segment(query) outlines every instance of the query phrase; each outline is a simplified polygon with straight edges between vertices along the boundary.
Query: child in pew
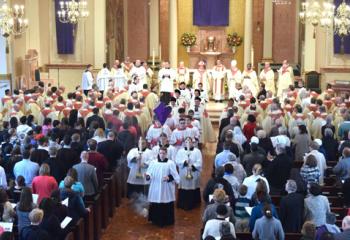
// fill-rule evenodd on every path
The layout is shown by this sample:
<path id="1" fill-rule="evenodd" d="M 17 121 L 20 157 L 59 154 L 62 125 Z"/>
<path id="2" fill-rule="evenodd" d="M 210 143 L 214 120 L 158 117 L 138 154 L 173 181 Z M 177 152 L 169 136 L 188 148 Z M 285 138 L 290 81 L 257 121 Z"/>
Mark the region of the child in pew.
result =
<path id="1" fill-rule="evenodd" d="M 242 184 L 239 188 L 239 194 L 235 207 L 235 213 L 236 221 L 235 228 L 237 232 L 249 232 L 249 220 L 250 216 L 249 215 L 245 209 L 245 207 L 249 207 L 250 199 L 247 198 L 247 186 Z"/>

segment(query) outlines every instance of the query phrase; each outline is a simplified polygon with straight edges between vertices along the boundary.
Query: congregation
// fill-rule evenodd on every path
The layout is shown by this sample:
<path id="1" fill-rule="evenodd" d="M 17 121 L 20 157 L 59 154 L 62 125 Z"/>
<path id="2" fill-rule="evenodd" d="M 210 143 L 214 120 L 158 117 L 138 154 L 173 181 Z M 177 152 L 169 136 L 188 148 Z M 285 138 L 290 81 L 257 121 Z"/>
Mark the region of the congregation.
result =
<path id="1" fill-rule="evenodd" d="M 130 200 L 146 195 L 149 206 L 145 212 L 150 222 L 161 227 L 175 224 L 175 207 L 188 211 L 205 204 L 205 209 L 202 215 L 203 228 L 198 230 L 202 239 L 288 239 L 288 234 L 298 234 L 299 239 L 336 240 L 350 239 L 350 216 L 346 216 L 350 201 L 350 94 L 336 95 L 331 86 L 319 94 L 306 89 L 301 81 L 294 85 L 293 71 L 286 60 L 278 73 L 277 83 L 273 71 L 267 62 L 259 75 L 253 70 L 250 63 L 242 73 L 237 67 L 237 62 L 233 59 L 230 69 L 226 69 L 219 59 L 213 69 L 207 69 L 204 61 L 198 62 L 198 69 L 191 71 L 181 61 L 177 69 L 171 69 L 168 62 L 163 62 L 157 76 L 145 62 L 137 60 L 133 63 L 127 58 L 122 63 L 118 59 L 110 70 L 106 63 L 94 78 L 93 65 L 88 65 L 82 76 L 82 83 L 72 92 L 66 93 L 63 86 L 45 86 L 41 81 L 33 89 L 16 89 L 12 92 L 7 90 L 0 107 L 2 126 L 0 134 L 1 150 L 0 183 L 0 217 L 2 222 L 11 222 L 17 225 L 19 239 L 64 239 L 70 227 L 62 228 L 60 223 L 69 216 L 71 226 L 81 218 L 86 217 L 90 209 L 85 206 L 85 201 L 93 198 L 101 189 L 104 172 L 120 168 L 123 174 L 118 176 L 127 187 L 127 196 Z M 217 103 L 225 101 L 226 106 L 221 114 L 217 139 L 206 108 L 212 98 Z M 204 162 L 201 150 L 206 144 L 218 142 L 214 162 Z M 202 165 L 213 165 L 212 179 L 201 179 Z M 205 188 L 200 190 L 200 181 L 207 181 Z"/>

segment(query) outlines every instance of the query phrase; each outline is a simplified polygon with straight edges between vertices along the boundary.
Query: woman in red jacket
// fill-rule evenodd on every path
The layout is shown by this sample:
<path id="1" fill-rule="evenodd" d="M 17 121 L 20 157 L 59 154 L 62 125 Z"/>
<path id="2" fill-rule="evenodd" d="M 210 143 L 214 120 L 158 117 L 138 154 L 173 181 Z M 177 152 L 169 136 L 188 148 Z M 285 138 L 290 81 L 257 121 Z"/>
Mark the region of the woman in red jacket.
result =
<path id="1" fill-rule="evenodd" d="M 255 134 L 255 130 L 257 126 L 256 123 L 256 117 L 253 115 L 248 115 L 247 120 L 249 121 L 244 125 L 243 132 L 246 137 L 248 142 L 250 142 L 251 136 L 252 138 Z"/>

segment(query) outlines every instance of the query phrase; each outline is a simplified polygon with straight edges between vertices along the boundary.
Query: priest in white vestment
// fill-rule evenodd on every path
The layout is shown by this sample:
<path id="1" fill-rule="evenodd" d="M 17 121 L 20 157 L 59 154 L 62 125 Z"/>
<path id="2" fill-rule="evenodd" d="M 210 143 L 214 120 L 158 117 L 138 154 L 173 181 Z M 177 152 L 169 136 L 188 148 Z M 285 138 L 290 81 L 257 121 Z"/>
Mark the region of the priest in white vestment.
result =
<path id="1" fill-rule="evenodd" d="M 265 62 L 264 68 L 261 72 L 259 76 L 261 83 L 262 81 L 265 85 L 265 87 L 266 91 L 270 91 L 274 96 L 276 93 L 275 86 L 274 73 L 270 66 L 270 64 L 269 62 Z"/>
<path id="2" fill-rule="evenodd" d="M 108 67 L 107 63 L 104 63 L 103 66 L 103 68 L 98 72 L 97 77 L 97 85 L 99 90 L 101 94 L 101 98 L 103 98 L 103 96 L 104 92 L 108 90 L 108 88 L 109 82 L 111 78 L 111 74 L 108 68 Z"/>
<path id="3" fill-rule="evenodd" d="M 256 97 L 259 88 L 257 75 L 255 71 L 252 68 L 252 66 L 249 62 L 247 65 L 247 69 L 244 70 L 242 76 L 243 79 L 242 84 L 243 89 L 245 88 L 249 89 L 254 97 Z"/>
<path id="4" fill-rule="evenodd" d="M 142 66 L 141 61 L 142 60 L 137 60 L 136 59 L 135 64 L 131 69 L 130 72 L 130 76 L 136 75 L 138 76 L 140 80 L 139 81 L 139 88 L 142 89 L 142 86 L 145 84 L 147 84 L 147 74 L 146 69 Z"/>
<path id="5" fill-rule="evenodd" d="M 224 83 L 226 72 L 226 70 L 224 66 L 221 62 L 221 60 L 217 60 L 216 64 L 211 72 L 213 80 L 213 97 L 216 102 L 218 101 L 222 101 L 224 98 Z"/>
<path id="6" fill-rule="evenodd" d="M 235 98 L 236 95 L 238 90 L 237 91 L 236 85 L 237 83 L 241 84 L 242 79 L 242 75 L 241 71 L 237 68 L 237 62 L 236 60 L 232 60 L 231 63 L 231 68 L 227 70 L 227 77 L 229 93 L 229 98 Z"/>
<path id="7" fill-rule="evenodd" d="M 173 225 L 175 221 L 174 211 L 175 193 L 175 185 L 179 183 L 180 179 L 179 175 L 176 169 L 176 165 L 174 161 L 169 161 L 167 157 L 167 149 L 165 148 L 160 149 L 158 159 L 154 161 L 152 161 L 146 173 L 146 177 L 150 182 L 149 192 L 148 196 L 148 200 L 150 204 L 148 220 L 154 224 L 161 227 L 171 225 Z"/>
<path id="8" fill-rule="evenodd" d="M 170 68 L 169 62 L 164 62 L 164 68 L 160 69 L 160 70 L 158 74 L 158 78 L 160 87 L 160 92 L 162 96 L 161 99 L 167 104 L 169 103 L 171 95 L 174 91 L 174 82 L 176 78 L 176 74 L 174 70 Z"/>
<path id="9" fill-rule="evenodd" d="M 199 149 L 194 147 L 192 139 L 188 136 L 185 141 L 185 147 L 180 149 L 176 156 L 176 163 L 179 169 L 180 181 L 179 185 L 177 207 L 186 210 L 190 210 L 196 207 L 200 204 L 201 199 L 200 192 L 200 176 L 202 169 L 202 155 Z"/>
<path id="10" fill-rule="evenodd" d="M 119 60 L 116 60 L 114 65 L 111 70 L 111 79 L 113 80 L 114 84 L 114 88 L 115 88 L 119 89 L 117 90 L 124 89 L 127 84 L 127 78 L 121 65 L 120 64 Z"/>
<path id="11" fill-rule="evenodd" d="M 128 188 L 127 195 L 129 199 L 134 194 L 142 194 L 147 195 L 148 187 L 149 183 L 146 179 L 144 175 L 146 172 L 149 165 L 154 158 L 153 152 L 149 149 L 147 147 L 146 141 L 140 139 L 138 147 L 131 149 L 127 155 L 128 168 L 130 169 L 129 175 L 127 181 L 127 190 Z"/>
<path id="12" fill-rule="evenodd" d="M 177 84 L 180 84 L 181 82 L 185 82 L 186 85 L 190 84 L 189 83 L 190 78 L 189 74 L 189 70 L 185 65 L 183 61 L 181 61 L 180 60 L 179 65 L 177 69 L 177 73 L 176 80 Z"/>
<path id="13" fill-rule="evenodd" d="M 202 88 L 208 95 L 208 92 L 210 88 L 210 77 L 208 72 L 206 69 L 204 61 L 200 61 L 198 64 L 198 69 L 196 70 L 195 71 L 193 75 L 193 89 L 198 89 L 200 83 L 202 84 Z"/>
<path id="14" fill-rule="evenodd" d="M 279 75 L 278 79 L 277 92 L 277 96 L 281 98 L 288 90 L 290 85 L 294 85 L 294 77 L 293 68 L 288 64 L 287 60 L 284 60 L 283 63 L 282 67 L 278 70 Z"/>

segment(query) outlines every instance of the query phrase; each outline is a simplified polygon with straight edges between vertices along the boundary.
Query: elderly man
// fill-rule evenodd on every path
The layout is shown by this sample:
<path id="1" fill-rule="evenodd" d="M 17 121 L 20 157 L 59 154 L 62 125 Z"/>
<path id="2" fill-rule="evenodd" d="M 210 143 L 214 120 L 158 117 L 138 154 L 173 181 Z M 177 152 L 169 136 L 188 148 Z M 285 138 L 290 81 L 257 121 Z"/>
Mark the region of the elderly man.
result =
<path id="1" fill-rule="evenodd" d="M 346 218 L 345 216 L 342 222 L 342 227 L 343 231 L 342 233 L 334 234 L 334 239 L 337 240 L 346 240 L 350 239 L 350 216 L 346 216 Z"/>
<path id="2" fill-rule="evenodd" d="M 220 139 L 219 139 L 221 142 L 225 140 L 225 136 L 227 131 L 230 130 L 234 131 L 233 130 L 235 126 L 239 125 L 239 122 L 236 117 L 232 117 L 231 116 L 229 125 L 225 126 L 222 130 L 220 135 Z"/>
<path id="3" fill-rule="evenodd" d="M 297 192 L 297 183 L 293 180 L 288 180 L 285 186 L 285 189 L 288 194 L 287 196 L 282 197 L 280 204 L 280 218 L 283 228 L 285 232 L 298 233 L 300 232 L 303 222 L 304 200 L 304 196 Z"/>
<path id="4" fill-rule="evenodd" d="M 342 153 L 343 157 L 337 164 L 333 169 L 333 172 L 342 180 L 346 180 L 344 179 L 350 178 L 350 148 L 346 147 L 343 151 Z"/>
<path id="5" fill-rule="evenodd" d="M 320 185 L 323 185 L 324 181 L 324 174 L 327 167 L 326 161 L 324 155 L 320 152 L 318 151 L 321 145 L 319 142 L 319 140 L 316 140 L 312 142 L 310 146 L 310 152 L 304 157 L 304 161 L 306 160 L 307 156 L 311 154 L 314 155 L 317 160 L 317 167 L 319 168 L 320 172 L 320 176 L 319 181 Z"/>

